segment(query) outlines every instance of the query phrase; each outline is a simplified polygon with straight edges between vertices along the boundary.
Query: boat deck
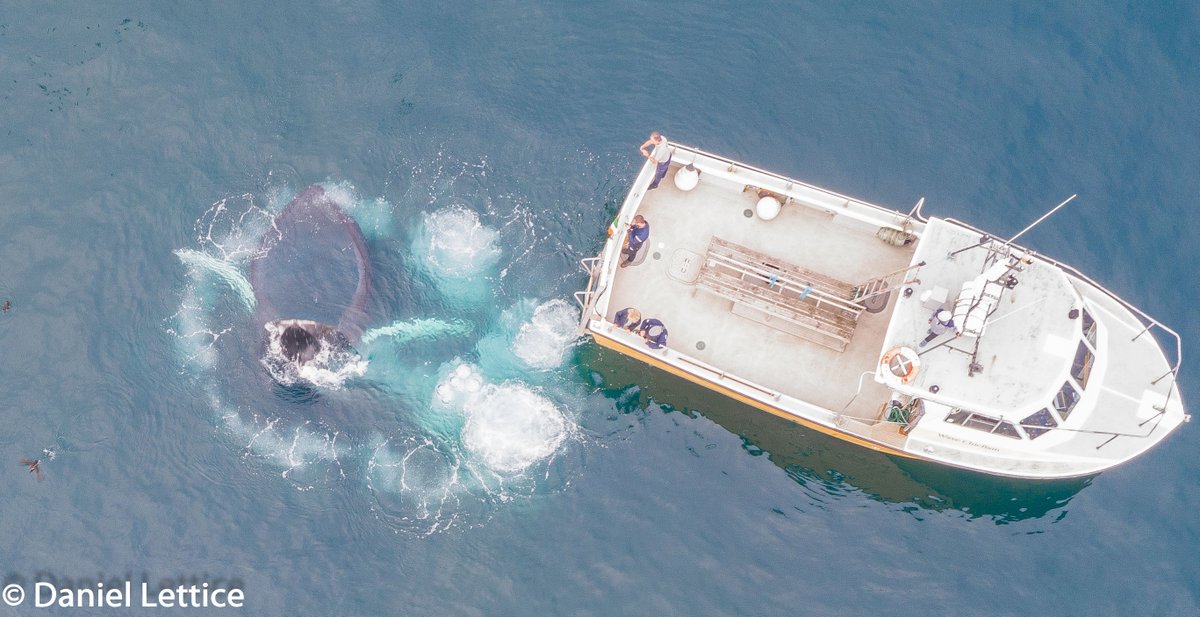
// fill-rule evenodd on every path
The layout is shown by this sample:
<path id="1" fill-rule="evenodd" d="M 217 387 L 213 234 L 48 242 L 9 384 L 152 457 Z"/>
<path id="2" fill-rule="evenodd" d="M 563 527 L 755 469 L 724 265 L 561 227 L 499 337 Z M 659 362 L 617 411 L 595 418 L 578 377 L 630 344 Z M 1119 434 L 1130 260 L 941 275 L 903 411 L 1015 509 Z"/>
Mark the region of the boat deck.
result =
<path id="1" fill-rule="evenodd" d="M 682 176 L 685 191 L 674 184 L 683 164 L 677 160 L 656 190 L 648 190 L 655 168 L 644 164 L 614 224 L 618 229 L 598 257 L 584 261 L 591 277 L 585 292 L 578 293 L 584 327 L 606 345 L 768 411 L 871 448 L 1001 475 L 1061 479 L 1095 473 L 1147 450 L 1187 418 L 1174 381 L 1180 350 L 1179 336 L 1073 270 L 953 220 L 918 219 L 684 146 L 674 152 L 701 172 Z M 636 307 L 644 319 L 661 319 L 669 331 L 665 350 L 652 348 L 637 335 L 613 326 L 616 313 Z M 635 213 L 649 222 L 649 239 L 631 265 L 617 268 L 621 241 Z M 957 337 L 946 332 L 923 345 L 932 313 L 942 307 L 953 312 Z M 904 428 L 882 415 L 894 391 L 901 401 L 920 406 Z M 1170 365 L 1151 329 L 1175 338 L 1175 365 Z M 783 205 L 777 217 L 761 217 L 757 208 L 765 195 Z M 885 371 L 878 364 L 885 348 L 894 363 Z"/>
<path id="2" fill-rule="evenodd" d="M 837 412 L 845 408 L 846 416 L 873 421 L 889 392 L 864 373 L 873 373 L 896 299 L 879 313 L 862 312 L 854 319 L 836 306 L 845 289 L 909 266 L 915 247 L 893 247 L 875 237 L 878 227 L 819 208 L 790 202 L 774 220 L 765 221 L 752 214 L 759 196 L 733 180 L 705 174 L 696 188 L 687 193 L 673 186 L 674 167 L 658 188 L 647 193 L 638 211 L 648 222 L 651 229 L 644 262 L 616 270 L 605 314 L 610 321 L 619 309 L 635 306 L 645 318 L 660 318 L 668 328 L 668 347 L 759 385 Z M 705 257 L 712 246 L 759 255 L 768 259 L 734 258 L 733 264 L 762 266 L 767 259 L 782 270 L 782 281 L 756 280 L 753 274 L 734 282 L 728 266 L 721 275 L 712 273 L 720 263 Z M 759 310 L 773 301 L 795 309 L 794 313 Z M 820 329 L 849 328 L 848 336 L 825 337 Z M 794 283 L 813 288 L 803 297 Z"/>

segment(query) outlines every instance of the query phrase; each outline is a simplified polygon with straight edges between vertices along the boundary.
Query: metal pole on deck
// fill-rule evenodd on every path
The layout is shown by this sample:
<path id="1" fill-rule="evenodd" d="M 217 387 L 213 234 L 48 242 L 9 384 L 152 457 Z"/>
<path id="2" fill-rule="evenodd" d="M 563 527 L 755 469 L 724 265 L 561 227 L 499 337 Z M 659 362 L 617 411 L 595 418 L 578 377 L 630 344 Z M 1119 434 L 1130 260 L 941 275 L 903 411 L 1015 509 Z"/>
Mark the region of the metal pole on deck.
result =
<path id="1" fill-rule="evenodd" d="M 1040 223 L 1058 210 L 1063 207 L 1077 197 L 1077 194 L 1074 194 L 1052 209 L 1044 214 L 1031 224 L 1004 243 L 1006 245 L 1011 245 L 1014 241 Z"/>

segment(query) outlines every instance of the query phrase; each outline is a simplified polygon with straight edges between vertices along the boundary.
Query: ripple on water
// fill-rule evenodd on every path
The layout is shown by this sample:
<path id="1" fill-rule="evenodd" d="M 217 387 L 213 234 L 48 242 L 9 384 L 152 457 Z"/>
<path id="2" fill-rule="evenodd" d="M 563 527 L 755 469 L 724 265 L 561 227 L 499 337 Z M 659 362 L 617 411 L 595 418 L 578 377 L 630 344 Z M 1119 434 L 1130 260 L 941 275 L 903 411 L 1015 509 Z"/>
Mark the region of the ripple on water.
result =
<path id="1" fill-rule="evenodd" d="M 379 514 L 398 530 L 426 535 L 449 529 L 468 522 L 471 512 L 467 505 L 482 506 L 481 499 L 465 490 L 460 481 L 461 464 L 453 449 L 446 443 L 428 436 L 400 435 L 390 439 L 376 438 L 367 467 L 367 485 L 372 494 Z"/>

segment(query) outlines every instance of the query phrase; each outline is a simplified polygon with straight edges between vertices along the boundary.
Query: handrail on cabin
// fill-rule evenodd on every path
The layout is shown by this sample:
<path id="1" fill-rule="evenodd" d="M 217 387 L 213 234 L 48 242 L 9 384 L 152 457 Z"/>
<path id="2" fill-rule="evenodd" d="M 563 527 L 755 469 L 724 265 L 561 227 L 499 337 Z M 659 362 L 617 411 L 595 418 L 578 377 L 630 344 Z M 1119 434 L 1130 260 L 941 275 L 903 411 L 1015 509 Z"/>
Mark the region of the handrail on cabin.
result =
<path id="1" fill-rule="evenodd" d="M 1148 330 L 1157 327 L 1173 337 L 1176 341 L 1175 362 L 1167 373 L 1155 380 L 1155 383 L 1170 373 L 1176 376 L 1182 361 L 1182 343 L 1181 336 L 1173 330 L 1147 314 L 1140 309 L 1084 274 L 1074 267 L 1018 245 L 1011 245 L 1032 256 L 1070 273 L 1095 287 L 1140 318 L 1145 329 L 1133 338 L 1135 340 Z M 953 218 L 946 218 L 945 220 L 972 230 L 981 234 L 986 233 L 968 224 Z"/>

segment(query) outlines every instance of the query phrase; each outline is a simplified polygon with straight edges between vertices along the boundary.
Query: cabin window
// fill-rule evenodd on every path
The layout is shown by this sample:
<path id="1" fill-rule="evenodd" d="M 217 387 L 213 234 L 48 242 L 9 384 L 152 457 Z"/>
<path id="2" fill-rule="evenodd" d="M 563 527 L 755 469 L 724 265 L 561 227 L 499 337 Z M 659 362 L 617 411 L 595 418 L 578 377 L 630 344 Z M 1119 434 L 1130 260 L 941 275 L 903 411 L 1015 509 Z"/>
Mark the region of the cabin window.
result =
<path id="1" fill-rule="evenodd" d="M 1096 322 L 1086 309 L 1082 311 L 1082 327 L 1084 336 L 1094 351 L 1097 347 L 1097 327 Z"/>
<path id="2" fill-rule="evenodd" d="M 1019 431 L 1012 423 L 1005 421 L 999 421 L 992 432 L 992 433 L 1015 439 L 1021 439 L 1022 437 Z"/>
<path id="3" fill-rule="evenodd" d="M 962 425 L 964 426 L 978 430 L 982 430 L 986 432 L 992 432 L 995 428 L 998 422 L 994 419 L 976 414 L 970 414 Z"/>
<path id="4" fill-rule="evenodd" d="M 1059 425 L 1048 409 L 1043 409 L 1038 412 L 1029 416 L 1022 420 L 1021 424 L 1030 439 L 1034 439 L 1048 432 L 1053 428 Z"/>
<path id="5" fill-rule="evenodd" d="M 1065 420 L 1073 410 L 1080 398 L 1079 393 L 1072 384 L 1068 380 L 1062 387 L 1053 400 L 1053 406 L 1061 418 Z"/>
<path id="6" fill-rule="evenodd" d="M 1016 439 L 1021 439 L 1021 434 L 1011 422 L 996 419 L 988 416 L 959 409 L 955 409 L 947 415 L 945 421 L 949 423 L 958 424 L 969 428 Z"/>
<path id="7" fill-rule="evenodd" d="M 1075 359 L 1072 366 L 1071 373 L 1081 387 L 1086 389 L 1094 359 L 1094 355 L 1082 341 L 1080 344 Z"/>

